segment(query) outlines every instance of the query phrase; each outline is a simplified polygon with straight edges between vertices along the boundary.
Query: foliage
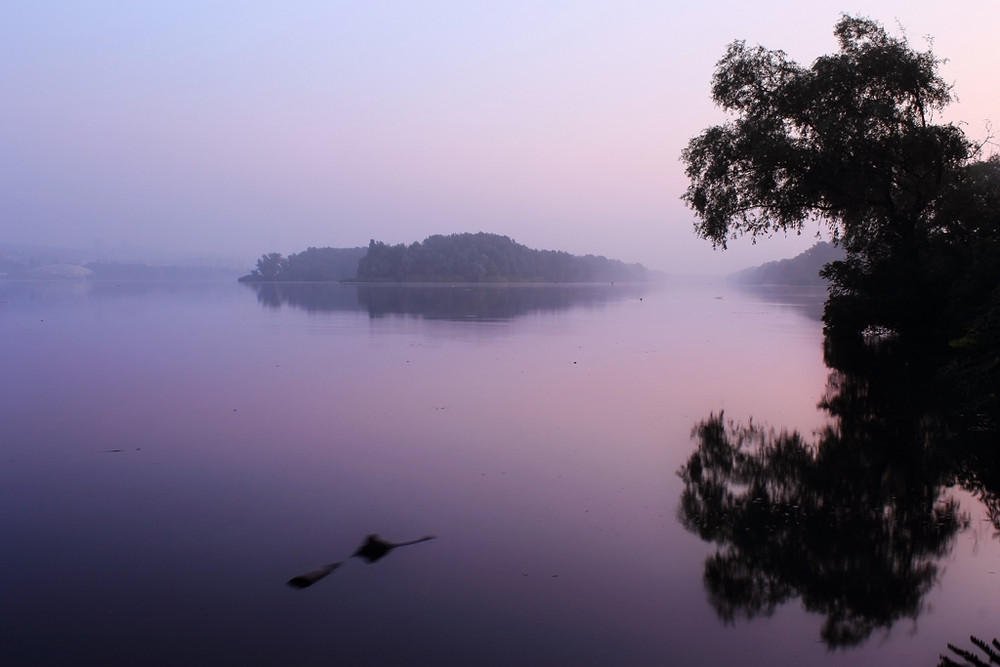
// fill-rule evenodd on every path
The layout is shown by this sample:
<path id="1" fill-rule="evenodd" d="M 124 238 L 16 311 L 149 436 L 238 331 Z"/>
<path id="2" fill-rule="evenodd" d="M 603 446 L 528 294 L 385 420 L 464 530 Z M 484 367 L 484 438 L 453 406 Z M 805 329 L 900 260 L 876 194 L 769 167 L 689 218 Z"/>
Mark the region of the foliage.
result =
<path id="1" fill-rule="evenodd" d="M 945 655 L 941 655 L 938 667 L 961 667 L 965 665 L 972 665 L 978 667 L 988 667 L 992 665 L 1000 665 L 1000 643 L 995 637 L 992 641 L 992 646 L 985 641 L 975 636 L 970 636 L 971 643 L 977 647 L 988 660 L 988 662 L 972 651 L 966 650 L 949 643 L 948 647 L 951 652 L 964 659 L 966 663 L 958 663 Z"/>
<path id="2" fill-rule="evenodd" d="M 643 281 L 647 279 L 646 270 L 639 264 L 627 264 L 601 256 L 575 256 L 565 252 L 537 250 L 518 244 L 506 236 L 483 233 L 472 234 L 436 235 L 410 245 L 391 245 L 371 240 L 366 256 L 359 262 L 357 278 L 362 281 L 377 282 L 439 282 L 462 283 L 517 282 L 554 282 Z"/>
<path id="3" fill-rule="evenodd" d="M 814 217 L 825 220 L 850 252 L 858 252 L 881 240 L 898 239 L 914 234 L 920 219 L 946 184 L 951 171 L 969 158 L 970 147 L 959 127 L 931 124 L 931 117 L 951 100 L 950 88 L 936 72 L 939 61 L 931 52 L 914 52 L 905 40 L 891 37 L 872 20 L 844 16 L 835 27 L 841 52 L 819 58 L 807 69 L 788 59 L 785 53 L 734 42 L 718 65 L 713 80 L 713 98 L 724 110 L 737 114 L 736 120 L 709 129 L 691 141 L 683 153 L 691 183 L 684 197 L 701 218 L 697 232 L 722 247 L 733 233 L 757 235 L 780 230 L 800 230 L 806 220 Z"/>
<path id="4" fill-rule="evenodd" d="M 337 248 L 327 247 L 321 248 L 311 247 L 307 250 L 284 257 L 279 253 L 264 254 L 257 262 L 257 267 L 248 275 L 240 279 L 247 282 L 268 281 L 333 282 L 355 278 L 358 262 L 365 253 L 365 248 Z"/>
<path id="5" fill-rule="evenodd" d="M 287 266 L 287 259 L 283 257 L 280 253 L 272 252 L 261 256 L 257 261 L 257 266 L 247 278 L 270 281 L 278 280 Z"/>
<path id="6" fill-rule="evenodd" d="M 718 247 L 739 235 L 764 236 L 781 231 L 800 232 L 809 220 L 825 224 L 847 253 L 845 259 L 831 263 L 822 274 L 832 283 L 826 325 L 845 331 L 883 330 L 935 339 L 938 343 L 970 333 L 982 319 L 1000 260 L 1000 169 L 997 160 L 979 160 L 982 146 L 973 145 L 957 125 L 934 122 L 936 116 L 951 100 L 951 88 L 937 72 L 940 61 L 931 50 L 915 51 L 904 38 L 890 36 L 880 25 L 866 18 L 843 16 L 835 28 L 840 51 L 816 59 L 808 69 L 792 61 L 782 52 L 734 42 L 717 66 L 711 92 L 716 103 L 732 116 L 725 124 L 711 127 L 690 141 L 682 156 L 691 182 L 683 197 L 699 217 L 695 231 Z"/>
<path id="7" fill-rule="evenodd" d="M 352 280 L 367 282 L 433 282 L 466 283 L 538 282 L 549 283 L 625 281 L 641 282 L 648 279 L 647 271 L 640 264 L 627 264 L 601 256 L 575 256 L 565 252 L 533 250 L 501 235 L 479 233 L 473 234 L 435 235 L 409 245 L 390 245 L 372 240 L 367 248 L 309 248 L 305 251 L 285 257 L 278 253 L 262 254 L 254 271 L 240 279 L 245 282 L 322 282 Z"/>
<path id="8" fill-rule="evenodd" d="M 822 638 L 831 647 L 851 645 L 905 617 L 916 618 L 956 533 L 967 521 L 946 489 L 957 483 L 984 502 L 995 528 L 1000 529 L 1000 397 L 1000 158 L 985 159 L 957 125 L 935 123 L 934 116 L 951 101 L 951 89 L 936 72 L 940 61 L 931 51 L 919 52 L 869 19 L 844 16 L 835 27 L 840 49 L 803 68 L 781 52 L 735 42 L 716 67 L 712 97 L 732 118 L 692 139 L 683 154 L 691 184 L 683 197 L 699 217 L 695 231 L 718 247 L 737 236 L 801 231 L 810 220 L 826 226 L 845 254 L 821 270 L 830 288 L 824 314 L 827 364 L 833 369 L 822 405 L 834 421 L 814 439 L 753 425 L 727 424 L 715 414 L 694 427 L 699 447 L 680 472 L 685 484 L 680 513 L 685 526 L 719 545 L 705 566 L 705 585 L 721 618 L 766 614 L 793 597 L 826 617 Z M 976 663 L 974 654 L 949 646 L 956 655 Z"/>

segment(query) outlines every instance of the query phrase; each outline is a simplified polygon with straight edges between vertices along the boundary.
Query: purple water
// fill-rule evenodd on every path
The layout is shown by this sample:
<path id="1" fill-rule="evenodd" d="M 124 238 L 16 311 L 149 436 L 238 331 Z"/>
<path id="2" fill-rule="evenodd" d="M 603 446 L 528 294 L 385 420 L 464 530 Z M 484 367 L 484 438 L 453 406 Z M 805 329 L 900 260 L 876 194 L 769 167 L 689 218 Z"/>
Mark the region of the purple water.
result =
<path id="1" fill-rule="evenodd" d="M 962 643 L 970 633 L 993 637 L 1000 622 L 1000 547 L 975 500 L 959 494 L 971 520 L 947 556 L 921 613 L 849 650 L 829 650 L 818 638 L 822 619 L 793 599 L 768 618 L 722 623 L 706 599 L 702 567 L 715 548 L 684 529 L 675 517 L 682 484 L 676 473 L 694 448 L 690 429 L 713 411 L 811 433 L 828 421 L 816 406 L 825 388 L 819 293 L 788 290 L 745 292 L 722 286 L 460 287 L 401 296 L 319 285 L 271 297 L 238 284 L 140 285 L 0 282 L 0 663 L 12 665 L 393 665 L 934 664 L 948 642 Z M 373 532 L 396 542 L 434 534 L 437 539 L 394 551 L 374 565 L 348 556 Z M 311 588 L 296 591 L 283 583 L 296 574 L 344 558 L 347 563 Z"/>

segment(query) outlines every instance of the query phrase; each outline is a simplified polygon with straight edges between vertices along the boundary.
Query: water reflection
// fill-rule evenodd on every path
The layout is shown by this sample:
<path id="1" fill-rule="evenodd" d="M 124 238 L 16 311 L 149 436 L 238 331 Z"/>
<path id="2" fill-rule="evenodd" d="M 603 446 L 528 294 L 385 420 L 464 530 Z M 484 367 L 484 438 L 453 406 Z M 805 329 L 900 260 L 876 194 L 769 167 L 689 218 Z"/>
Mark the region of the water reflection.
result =
<path id="1" fill-rule="evenodd" d="M 286 305 L 312 312 L 335 311 L 360 311 L 364 309 L 358 301 L 356 287 L 329 283 L 304 284 L 300 283 L 269 283 L 241 283 L 256 292 L 258 302 L 264 307 L 276 309 Z"/>
<path id="2" fill-rule="evenodd" d="M 681 524 L 717 546 L 704 565 L 703 580 L 711 605 L 724 621 L 770 615 L 779 606 L 798 597 L 807 610 L 824 615 L 821 638 L 831 648 L 859 645 L 878 629 L 889 630 L 900 618 L 916 619 L 924 609 L 924 597 L 939 578 L 941 559 L 950 552 L 958 532 L 970 524 L 950 490 L 957 481 L 984 500 L 996 522 L 996 483 L 984 473 L 998 469 L 977 467 L 973 453 L 984 451 L 959 433 L 941 400 L 935 373 L 910 351 L 896 349 L 891 341 L 870 345 L 840 345 L 827 340 L 827 364 L 831 366 L 826 393 L 820 404 L 834 419 L 812 438 L 760 424 L 727 422 L 722 414 L 712 414 L 693 428 L 697 449 L 678 472 L 684 483 L 679 510 Z"/>
<path id="3" fill-rule="evenodd" d="M 376 562 L 385 556 L 394 549 L 399 547 L 413 545 L 434 539 L 434 536 L 427 536 L 417 539 L 405 542 L 393 543 L 388 542 L 382 539 L 376 534 L 369 534 L 366 538 L 365 542 L 360 546 L 352 556 L 361 558 L 370 564 Z"/>
<path id="4" fill-rule="evenodd" d="M 22 280 L 0 280 L 0 304 L 43 304 L 54 305 L 76 302 L 81 303 L 86 299 L 149 299 L 165 296 L 187 298 L 194 296 L 218 295 L 230 290 L 233 283 L 223 280 Z"/>
<path id="5" fill-rule="evenodd" d="M 826 286 L 805 286 L 783 285 L 754 285 L 734 283 L 733 287 L 743 294 L 750 296 L 756 301 L 763 304 L 774 305 L 784 309 L 791 309 L 812 320 L 821 321 L 826 294 Z"/>
<path id="6" fill-rule="evenodd" d="M 340 561 L 324 565 L 320 567 L 296 576 L 287 581 L 287 585 L 297 589 L 302 589 L 308 587 L 327 576 L 336 569 L 340 567 L 343 563 Z"/>
<path id="7" fill-rule="evenodd" d="M 370 284 L 354 285 L 291 283 L 246 283 L 256 291 L 259 303 L 272 309 L 286 305 L 312 312 L 337 311 L 365 311 L 373 318 L 397 315 L 421 317 L 427 319 L 464 320 L 507 320 L 530 313 L 562 311 L 577 307 L 596 307 L 630 298 L 641 298 L 648 287 L 644 284 L 493 285 L 392 285 Z"/>

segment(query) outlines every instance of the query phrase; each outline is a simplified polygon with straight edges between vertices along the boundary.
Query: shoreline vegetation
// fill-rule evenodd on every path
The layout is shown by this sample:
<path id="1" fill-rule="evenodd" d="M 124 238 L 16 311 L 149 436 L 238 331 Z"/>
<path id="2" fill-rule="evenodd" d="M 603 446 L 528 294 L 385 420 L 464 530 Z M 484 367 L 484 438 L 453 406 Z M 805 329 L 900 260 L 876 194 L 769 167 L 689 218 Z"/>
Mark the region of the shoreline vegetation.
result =
<path id="1" fill-rule="evenodd" d="M 694 425 L 697 449 L 678 473 L 685 484 L 678 514 L 687 529 L 713 545 L 703 576 L 708 598 L 723 622 L 772 615 L 777 608 L 797 598 L 808 612 L 825 615 L 820 637 L 830 650 L 857 646 L 907 618 L 916 623 L 958 537 L 973 521 L 954 491 L 960 489 L 980 501 L 995 532 L 1000 532 L 1000 166 L 993 135 L 980 143 L 967 136 L 961 124 L 935 122 L 953 100 L 952 85 L 937 72 L 942 60 L 930 50 L 919 52 L 869 18 L 843 15 L 834 30 L 840 49 L 803 67 L 781 52 L 735 40 L 717 65 L 712 81 L 712 100 L 729 118 L 693 137 L 682 153 L 690 186 L 682 197 L 697 216 L 696 233 L 719 248 L 738 237 L 763 238 L 778 232 L 797 233 L 813 222 L 825 227 L 840 253 L 780 262 L 741 275 L 744 282 L 805 279 L 818 263 L 826 285 L 823 354 L 830 375 L 820 404 L 832 421 L 811 436 L 765 422 L 728 420 L 720 409 Z M 948 644 L 949 651 L 969 664 L 987 665 L 973 652 Z M 997 665 L 996 646 L 970 636 L 970 641 Z M 939 667 L 960 664 L 941 654 Z"/>
<path id="2" fill-rule="evenodd" d="M 712 101 L 731 117 L 726 123 L 706 128 L 681 152 L 690 184 L 682 198 L 696 215 L 695 233 L 721 249 L 736 237 L 762 238 L 778 232 L 799 233 L 812 221 L 825 228 L 843 254 L 822 267 L 828 293 L 823 315 L 826 351 L 848 349 L 893 350 L 925 368 L 939 400 L 934 407 L 947 439 L 983 440 L 983 434 L 1000 435 L 1000 169 L 1000 158 L 990 142 L 974 142 L 958 124 L 933 121 L 953 100 L 952 85 L 937 72 L 941 61 L 931 50 L 919 51 L 869 18 L 843 15 L 834 28 L 840 49 L 803 67 L 781 51 L 734 41 L 717 65 L 712 81 Z M 845 355 L 838 352 L 827 360 L 834 369 Z M 926 440 L 917 440 L 921 451 L 928 449 Z"/>
<path id="3" fill-rule="evenodd" d="M 251 273 L 240 278 L 239 282 L 355 282 L 378 283 L 543 283 L 646 282 L 659 275 L 638 264 L 629 264 L 602 256 L 577 256 L 566 252 L 531 249 L 505 236 L 485 233 L 463 233 L 448 235 L 433 235 L 421 242 L 393 245 L 371 240 L 367 248 L 311 248 L 285 257 L 278 253 L 263 254 Z"/>

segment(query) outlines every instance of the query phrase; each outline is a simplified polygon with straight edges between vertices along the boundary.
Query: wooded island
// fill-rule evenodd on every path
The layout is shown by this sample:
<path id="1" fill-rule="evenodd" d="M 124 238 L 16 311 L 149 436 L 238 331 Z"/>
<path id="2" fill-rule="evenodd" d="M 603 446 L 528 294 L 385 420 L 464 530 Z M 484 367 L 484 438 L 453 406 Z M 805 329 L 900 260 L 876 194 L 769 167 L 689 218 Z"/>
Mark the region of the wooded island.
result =
<path id="1" fill-rule="evenodd" d="M 566 252 L 530 249 L 505 236 L 486 233 L 463 233 L 448 235 L 433 235 L 420 242 L 392 245 L 372 240 L 367 248 L 312 248 L 285 257 L 278 253 L 264 254 L 257 262 L 257 268 L 239 280 L 243 282 L 280 281 L 324 281 L 462 283 L 567 283 L 616 281 L 641 282 L 649 279 L 649 272 L 641 264 L 630 264 L 596 255 L 577 256 Z"/>

